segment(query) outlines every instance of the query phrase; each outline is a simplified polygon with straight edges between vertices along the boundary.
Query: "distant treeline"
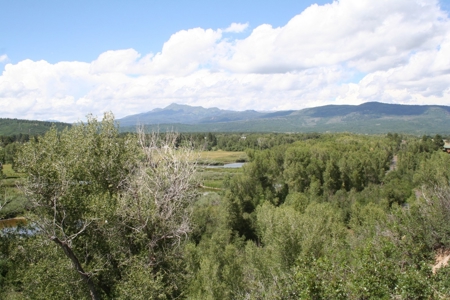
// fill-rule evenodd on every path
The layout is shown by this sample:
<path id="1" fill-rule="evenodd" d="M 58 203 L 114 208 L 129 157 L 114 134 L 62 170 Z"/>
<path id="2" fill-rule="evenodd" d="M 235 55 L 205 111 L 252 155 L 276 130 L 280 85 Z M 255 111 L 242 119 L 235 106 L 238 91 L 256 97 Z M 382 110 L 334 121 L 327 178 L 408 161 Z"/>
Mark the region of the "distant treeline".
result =
<path id="1" fill-rule="evenodd" d="M 263 150 L 272 148 L 276 146 L 290 144 L 300 141 L 319 139 L 323 134 L 319 133 L 214 133 L 208 132 L 210 133 L 180 133 L 177 140 L 179 145 L 186 143 L 191 143 L 194 147 L 210 151 L 218 150 L 229 151 L 244 151 L 248 149 L 259 150 Z M 447 138 L 438 134 L 433 136 L 425 135 L 421 138 L 424 140 L 433 140 L 439 148 L 440 147 L 444 146 L 443 139 Z M 401 142 L 402 136 L 396 133 L 388 133 L 387 137 L 391 139 L 400 140 Z"/>
<path id="2" fill-rule="evenodd" d="M 71 126 L 70 124 L 58 122 L 42 121 L 30 120 L 14 119 L 0 118 L 0 163 L 9 163 L 14 164 L 14 158 L 21 144 L 30 141 L 30 139 L 37 139 L 37 137 L 44 134 L 53 126 L 58 130 L 61 130 Z"/>
<path id="3" fill-rule="evenodd" d="M 16 119 L 0 118 L 0 135 L 7 136 L 18 135 L 18 134 L 39 135 L 43 134 L 49 130 L 53 125 L 59 130 L 61 130 L 72 125 L 71 124 L 59 122 L 28 120 Z"/>
<path id="4" fill-rule="evenodd" d="M 25 134 L 19 133 L 21 134 L 5 135 L 0 135 L 0 162 L 4 164 L 5 163 L 9 163 L 14 164 L 14 158 L 21 144 L 30 141 L 30 134 Z M 37 136 L 31 136 L 31 138 L 37 138 Z"/>
<path id="5" fill-rule="evenodd" d="M 272 148 L 276 146 L 290 144 L 299 141 L 313 140 L 319 138 L 324 134 L 316 133 L 210 133 L 179 133 L 177 139 L 177 146 L 189 144 L 198 149 L 208 151 L 222 150 L 225 151 L 244 151 L 248 149 L 257 150 L 263 150 Z M 14 163 L 13 159 L 18 149 L 20 144 L 30 141 L 30 139 L 37 139 L 40 134 L 31 135 L 29 134 L 20 133 L 9 135 L 0 135 L 0 162 L 5 163 Z M 432 137 L 423 135 L 422 139 L 434 140 L 437 147 L 442 147 L 444 137 L 440 135 L 436 135 Z M 387 136 L 392 139 L 401 140 L 401 135 L 389 133 Z M 121 133 L 119 137 L 124 138 L 131 133 Z M 50 124 L 50 122 L 42 122 Z"/>
<path id="6" fill-rule="evenodd" d="M 30 140 L 30 136 L 29 134 L 25 134 L 19 133 L 20 134 L 6 135 L 0 135 L 0 146 L 3 147 L 15 142 L 22 143 L 27 142 Z M 36 136 L 32 136 L 32 138 L 34 137 Z"/>
<path id="7" fill-rule="evenodd" d="M 278 145 L 286 144 L 290 144 L 298 141 L 318 138 L 321 134 L 317 133 L 241 133 L 183 133 L 179 134 L 178 141 L 179 144 L 188 143 L 192 143 L 194 146 L 203 150 L 208 150 L 239 151 L 243 151 L 247 149 L 263 150 L 271 148 Z"/>

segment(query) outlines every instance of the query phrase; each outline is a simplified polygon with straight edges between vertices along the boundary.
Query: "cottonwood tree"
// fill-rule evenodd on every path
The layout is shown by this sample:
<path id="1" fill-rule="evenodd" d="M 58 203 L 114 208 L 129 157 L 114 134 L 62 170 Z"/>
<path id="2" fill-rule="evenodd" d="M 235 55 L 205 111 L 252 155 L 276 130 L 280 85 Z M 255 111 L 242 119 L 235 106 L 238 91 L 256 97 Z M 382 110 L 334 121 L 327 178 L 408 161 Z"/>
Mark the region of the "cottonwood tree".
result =
<path id="1" fill-rule="evenodd" d="M 157 274 L 166 258 L 180 244 L 190 231 L 190 207 L 196 197 L 195 157 L 191 148 L 175 148 L 176 134 L 166 134 L 164 139 L 157 133 L 148 135 L 141 131 L 138 135 L 120 136 L 112 114 L 106 114 L 101 122 L 90 116 L 87 123 L 81 123 L 61 132 L 54 128 L 42 137 L 25 145 L 18 158 L 18 166 L 29 175 L 22 189 L 32 204 L 28 219 L 35 228 L 36 232 L 60 248 L 88 289 L 92 299 L 137 297 L 133 291 L 133 280 L 140 278 L 139 284 L 148 284 L 144 281 L 152 274 Z M 165 288 L 159 281 L 160 290 Z M 49 248 L 51 243 L 43 244 Z M 148 257 L 144 262 L 141 257 Z M 134 279 L 129 279 L 131 273 Z"/>
<path id="2" fill-rule="evenodd" d="M 197 156 L 191 147 L 176 148 L 176 133 L 167 133 L 162 139 L 158 133 L 148 135 L 140 130 L 138 142 L 142 151 L 139 163 L 127 181 L 127 189 L 120 197 L 118 207 L 118 213 L 123 217 L 124 223 L 128 224 L 135 232 L 145 232 L 148 238 L 149 251 L 162 242 L 166 242 L 178 244 L 191 231 L 190 222 L 191 206 L 198 195 L 197 187 L 199 183 L 195 174 L 197 167 L 196 162 Z"/>
<path id="3" fill-rule="evenodd" d="M 89 289 L 92 299 L 99 299 L 101 295 L 95 275 L 98 262 L 93 259 L 96 253 L 100 252 L 99 243 L 95 241 L 101 234 L 100 225 L 105 222 L 114 212 L 119 192 L 124 189 L 126 177 L 135 165 L 137 151 L 136 144 L 132 138 L 119 138 L 119 134 L 112 114 L 106 114 L 101 122 L 89 115 L 87 123 L 81 123 L 59 132 L 54 127 L 36 141 L 32 141 L 24 145 L 17 160 L 19 166 L 28 176 L 27 181 L 22 188 L 32 205 L 31 213 L 27 216 L 37 231 L 59 246 Z"/>
<path id="4" fill-rule="evenodd" d="M 121 252 L 127 254 L 127 259 L 134 260 L 133 253 L 145 254 L 146 259 L 139 259 L 143 266 L 141 271 L 145 273 L 151 270 L 155 274 L 164 274 L 163 279 L 167 285 L 174 285 L 179 278 L 180 266 L 174 266 L 174 261 L 182 259 L 182 249 L 181 245 L 191 231 L 191 215 L 194 202 L 197 198 L 199 182 L 196 173 L 197 153 L 190 147 L 176 147 L 177 133 L 167 133 L 163 135 L 157 133 L 145 134 L 142 129 L 138 134 L 138 140 L 141 151 L 139 163 L 127 179 L 127 190 L 122 193 L 118 201 L 117 213 L 124 235 L 129 242 Z M 134 285 L 140 285 L 146 283 L 134 281 Z M 172 287 L 166 286 L 168 294 L 174 294 L 168 290 Z M 172 288 L 177 290 L 175 294 L 180 292 L 178 286 Z M 132 276 L 136 279 L 136 273 Z"/>

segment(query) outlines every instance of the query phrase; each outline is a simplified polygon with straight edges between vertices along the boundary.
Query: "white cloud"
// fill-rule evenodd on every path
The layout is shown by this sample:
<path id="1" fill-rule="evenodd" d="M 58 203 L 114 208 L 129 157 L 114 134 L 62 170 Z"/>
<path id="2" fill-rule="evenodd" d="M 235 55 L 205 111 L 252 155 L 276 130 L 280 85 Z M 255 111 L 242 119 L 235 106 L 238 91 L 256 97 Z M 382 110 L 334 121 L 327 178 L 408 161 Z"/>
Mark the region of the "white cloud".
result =
<path id="1" fill-rule="evenodd" d="M 196 71 L 203 66 L 211 65 L 214 56 L 218 54 L 216 50 L 217 43 L 222 37 L 220 30 L 195 28 L 188 30 L 183 30 L 173 34 L 163 47 L 161 53 L 157 53 L 152 59 L 150 68 L 148 71 L 152 74 L 167 74 L 183 76 Z"/>
<path id="2" fill-rule="evenodd" d="M 91 73 L 95 74 L 110 73 L 118 73 L 136 75 L 159 75 L 163 74 L 167 75 L 184 76 L 194 72 L 203 67 L 211 64 L 218 50 L 217 43 L 222 37 L 220 29 L 216 31 L 211 29 L 194 28 L 180 31 L 172 35 L 168 41 L 163 46 L 162 51 L 153 55 L 151 53 L 141 58 L 141 55 L 133 49 L 117 50 L 104 52 L 96 60 L 91 63 Z"/>
<path id="3" fill-rule="evenodd" d="M 0 56 L 0 63 L 4 63 L 4 62 L 8 61 L 8 56 L 5 54 L 1 55 Z"/>
<path id="4" fill-rule="evenodd" d="M 344 63 L 365 72 L 388 68 L 393 65 L 406 62 L 411 51 L 415 51 L 433 48 L 442 36 L 448 29 L 448 20 L 446 16 L 439 8 L 437 1 L 428 1 L 425 5 L 422 1 L 406 0 L 382 0 L 378 1 L 366 0 L 342 0 L 321 6 L 317 5 L 311 6 L 301 13 L 290 20 L 284 27 L 276 28 L 266 24 L 255 28 L 249 37 L 236 43 L 235 52 L 231 60 L 224 62 L 224 66 L 238 72 L 283 72 Z"/>
<path id="5" fill-rule="evenodd" d="M 440 10 L 437 1 L 401 0 L 340 0 L 323 6 L 313 5 L 289 21 L 285 26 L 276 28 L 268 24 L 258 26 L 244 39 L 233 39 L 221 36 L 223 32 L 243 32 L 249 25 L 233 23 L 225 30 L 195 28 L 174 33 L 158 53 L 141 54 L 133 49 L 104 51 L 94 62 L 62 62 L 53 64 L 43 61 L 24 60 L 16 64 L 6 64 L 0 78 L 0 110 L 3 117 L 54 119 L 65 121 L 76 121 L 88 114 L 100 115 L 105 111 L 111 110 L 119 117 L 147 111 L 157 107 L 164 107 L 174 102 L 186 104 L 237 110 L 252 109 L 264 110 L 295 109 L 332 103 L 341 104 L 345 103 L 356 104 L 369 101 L 450 105 L 450 22 L 446 14 Z M 0 61 L 7 61 L 7 56 L 2 55 Z M 362 79 L 355 80 L 355 73 Z"/>
<path id="6" fill-rule="evenodd" d="M 229 27 L 224 30 L 224 32 L 239 33 L 243 32 L 244 30 L 248 28 L 249 24 L 247 23 L 232 23 Z"/>
<path id="7" fill-rule="evenodd" d="M 147 56 L 140 60 L 141 55 L 133 49 L 126 49 L 122 50 L 109 51 L 102 53 L 96 60 L 91 63 L 90 68 L 91 73 L 95 74 L 108 73 L 117 73 L 132 74 L 141 73 L 140 69 L 147 64 L 149 59 L 151 58 L 151 54 Z"/>

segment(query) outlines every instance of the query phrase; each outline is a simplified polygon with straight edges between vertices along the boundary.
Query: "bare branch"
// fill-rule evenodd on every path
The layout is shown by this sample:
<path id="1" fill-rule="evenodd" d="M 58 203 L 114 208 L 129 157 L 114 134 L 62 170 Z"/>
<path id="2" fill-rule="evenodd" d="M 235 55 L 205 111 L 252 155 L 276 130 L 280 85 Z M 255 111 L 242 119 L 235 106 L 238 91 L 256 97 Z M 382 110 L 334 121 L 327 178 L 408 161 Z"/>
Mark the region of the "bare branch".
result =
<path id="1" fill-rule="evenodd" d="M 193 149 L 188 147 L 176 147 L 177 134 L 170 132 L 163 135 L 156 133 L 147 134 L 141 129 L 138 133 L 142 156 L 139 165 L 129 177 L 128 189 L 120 198 L 118 210 L 124 217 L 124 222 L 138 232 L 146 233 L 150 250 L 161 244 L 176 245 L 186 238 L 190 230 L 190 217 L 192 205 L 197 197 L 197 189 L 198 183 L 195 175 L 197 167 L 197 156 Z"/>

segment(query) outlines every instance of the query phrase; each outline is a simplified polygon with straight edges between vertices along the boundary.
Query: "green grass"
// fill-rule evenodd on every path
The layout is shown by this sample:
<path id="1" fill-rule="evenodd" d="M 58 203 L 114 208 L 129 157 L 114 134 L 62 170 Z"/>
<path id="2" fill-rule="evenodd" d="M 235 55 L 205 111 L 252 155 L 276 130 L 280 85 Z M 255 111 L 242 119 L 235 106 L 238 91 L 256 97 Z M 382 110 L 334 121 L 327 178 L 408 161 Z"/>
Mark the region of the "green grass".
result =
<path id="1" fill-rule="evenodd" d="M 28 204 L 28 202 L 24 195 L 16 189 L 12 188 L 0 188 L 2 192 L 0 196 L 0 200 L 3 206 L 3 207 L 0 211 L 0 219 L 9 218 L 19 216 L 23 214 Z"/>
<path id="2" fill-rule="evenodd" d="M 220 165 L 237 162 L 240 161 L 247 161 L 248 159 L 246 153 L 241 151 L 242 152 L 224 151 L 219 150 L 217 151 L 204 151 L 200 152 L 199 163 L 199 164 L 208 165 Z"/>
<path id="3" fill-rule="evenodd" d="M 25 174 L 15 172 L 12 168 L 11 164 L 4 164 L 3 167 L 3 177 L 0 181 L 0 206 L 4 206 L 0 211 L 0 219 L 12 218 L 18 216 L 22 214 L 26 208 L 28 202 L 23 193 L 19 190 L 18 185 L 20 185 L 20 181 L 24 178 Z"/>
<path id="4" fill-rule="evenodd" d="M 11 164 L 4 164 L 3 167 L 3 174 L 6 179 L 14 178 L 18 178 L 25 177 L 25 174 L 23 173 L 18 173 L 13 170 Z"/>
<path id="5" fill-rule="evenodd" d="M 199 175 L 203 185 L 206 189 L 210 188 L 211 190 L 224 189 L 224 181 L 242 172 L 242 168 L 231 169 L 233 168 L 200 168 L 198 174 Z"/>

